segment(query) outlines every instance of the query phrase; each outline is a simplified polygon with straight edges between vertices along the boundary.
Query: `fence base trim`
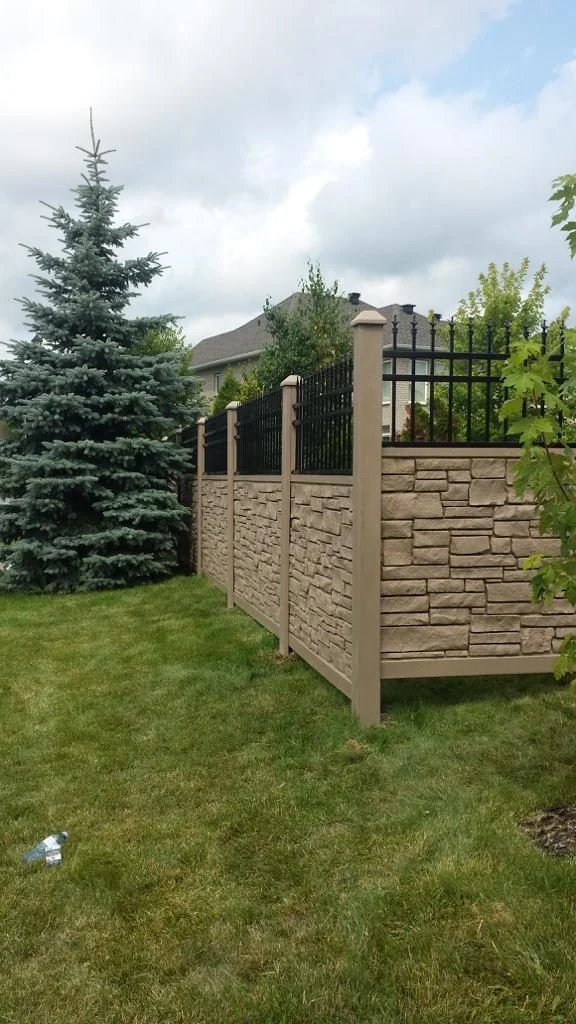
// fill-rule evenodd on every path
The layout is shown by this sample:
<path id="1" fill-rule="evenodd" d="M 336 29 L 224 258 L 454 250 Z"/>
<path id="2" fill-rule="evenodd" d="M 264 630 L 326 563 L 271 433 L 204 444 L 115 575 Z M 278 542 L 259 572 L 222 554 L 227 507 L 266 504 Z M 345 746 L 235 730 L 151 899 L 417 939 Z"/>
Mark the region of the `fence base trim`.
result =
<path id="1" fill-rule="evenodd" d="M 316 671 L 330 683 L 344 694 L 347 698 L 351 699 L 352 690 L 351 681 L 342 674 L 318 655 L 311 651 L 298 639 L 291 635 L 289 641 L 291 650 L 304 660 Z"/>
<path id="2" fill-rule="evenodd" d="M 405 442 L 395 445 L 393 441 L 382 445 L 382 451 L 383 457 L 400 458 L 447 458 L 456 459 L 465 457 L 484 458 L 518 458 L 522 451 L 521 446 L 515 447 L 492 444 L 481 447 L 475 447 L 464 442 L 451 445 L 429 445 L 425 447 Z"/>
<path id="3" fill-rule="evenodd" d="M 244 598 L 235 593 L 234 598 L 235 606 L 239 608 L 244 612 L 254 619 L 267 630 L 277 637 L 279 633 L 279 625 L 275 622 L 265 613 L 257 609 L 249 602 Z"/>
<path id="4" fill-rule="evenodd" d="M 471 657 L 427 659 L 414 659 L 396 660 L 386 659 L 381 661 L 381 679 L 472 676 L 483 675 L 495 676 L 509 674 L 544 674 L 551 673 L 557 659 L 557 655 L 520 655 L 509 657 L 485 657 L 481 658 Z"/>

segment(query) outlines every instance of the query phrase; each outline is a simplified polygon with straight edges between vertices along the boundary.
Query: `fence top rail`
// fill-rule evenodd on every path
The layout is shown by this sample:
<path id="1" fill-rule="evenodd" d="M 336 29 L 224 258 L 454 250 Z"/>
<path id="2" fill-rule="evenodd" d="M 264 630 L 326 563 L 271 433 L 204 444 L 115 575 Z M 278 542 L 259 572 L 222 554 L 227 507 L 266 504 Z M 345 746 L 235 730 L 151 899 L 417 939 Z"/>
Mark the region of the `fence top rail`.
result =
<path id="1" fill-rule="evenodd" d="M 404 358 L 431 359 L 438 361 L 451 361 L 474 359 L 478 361 L 507 361 L 510 357 L 510 352 L 499 352 L 487 349 L 481 350 L 469 349 L 461 350 L 441 349 L 437 347 L 419 345 L 415 347 L 407 346 L 383 347 L 383 360 L 389 360 L 395 356 Z M 556 351 L 548 354 L 549 361 L 561 362 L 563 358 L 562 351 Z"/>

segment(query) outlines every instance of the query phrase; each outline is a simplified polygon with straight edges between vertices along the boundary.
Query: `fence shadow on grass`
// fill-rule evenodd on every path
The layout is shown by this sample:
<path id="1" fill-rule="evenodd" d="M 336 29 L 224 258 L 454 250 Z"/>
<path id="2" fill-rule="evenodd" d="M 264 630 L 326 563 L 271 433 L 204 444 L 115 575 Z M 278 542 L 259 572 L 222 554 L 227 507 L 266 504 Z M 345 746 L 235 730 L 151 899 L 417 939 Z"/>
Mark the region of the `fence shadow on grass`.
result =
<path id="1" fill-rule="evenodd" d="M 516 675 L 440 678 L 412 680 L 408 679 L 388 680 L 382 682 L 381 695 L 381 704 L 383 712 L 397 706 L 445 705 L 492 700 L 512 701 L 520 697 L 566 688 L 567 683 L 557 681 L 551 673 L 539 675 Z"/>

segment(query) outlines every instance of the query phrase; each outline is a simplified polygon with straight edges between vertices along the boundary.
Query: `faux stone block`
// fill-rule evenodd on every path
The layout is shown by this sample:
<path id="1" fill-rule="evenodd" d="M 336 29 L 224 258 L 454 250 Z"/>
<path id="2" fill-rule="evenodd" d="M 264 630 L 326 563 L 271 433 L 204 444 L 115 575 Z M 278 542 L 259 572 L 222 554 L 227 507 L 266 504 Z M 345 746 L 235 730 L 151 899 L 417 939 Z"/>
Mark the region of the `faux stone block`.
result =
<path id="1" fill-rule="evenodd" d="M 442 578 L 449 577 L 450 570 L 448 565 L 411 565 L 407 566 L 383 566 L 381 573 L 381 580 L 396 579 L 403 579 L 414 578 L 419 579 Z"/>
<path id="2" fill-rule="evenodd" d="M 431 593 L 452 593 L 465 591 L 465 580 L 445 579 L 438 580 L 434 579 L 430 579 L 428 582 L 428 591 Z"/>
<path id="3" fill-rule="evenodd" d="M 504 632 L 471 633 L 470 641 L 474 644 L 490 644 L 519 643 L 519 633 L 516 631 Z"/>
<path id="4" fill-rule="evenodd" d="M 490 551 L 490 541 L 489 537 L 485 535 L 481 536 L 468 535 L 466 536 L 456 536 L 452 537 L 451 546 L 451 552 L 455 554 L 470 554 L 486 552 Z"/>
<path id="5" fill-rule="evenodd" d="M 430 623 L 433 625 L 447 625 L 467 623 L 470 617 L 470 610 L 467 608 L 451 608 L 453 609 L 430 610 Z"/>
<path id="6" fill-rule="evenodd" d="M 430 604 L 432 608 L 464 607 L 473 608 L 477 606 L 479 602 L 479 595 L 472 593 L 434 593 L 430 594 Z"/>
<path id="7" fill-rule="evenodd" d="M 427 612 L 411 613 L 406 612 L 402 613 L 381 613 L 381 626 L 395 627 L 413 625 L 428 625 L 430 621 L 429 616 Z"/>
<path id="8" fill-rule="evenodd" d="M 431 456 L 424 458 L 418 458 L 416 461 L 416 467 L 418 471 L 443 470 L 470 470 L 470 458 L 466 457 L 437 457 Z"/>
<path id="9" fill-rule="evenodd" d="M 459 501 L 461 500 L 468 504 L 469 487 L 468 483 L 451 483 L 443 494 L 443 500 L 450 501 Z"/>
<path id="10" fill-rule="evenodd" d="M 516 615 L 501 615 L 477 614 L 473 613 L 471 621 L 471 631 L 480 633 L 489 632 L 507 632 L 520 629 L 520 618 Z"/>
<path id="11" fill-rule="evenodd" d="M 383 564 L 392 566 L 407 565 L 411 564 L 412 558 L 412 545 L 410 540 L 398 539 L 385 539 L 382 545 L 382 552 Z"/>
<path id="12" fill-rule="evenodd" d="M 406 612 L 427 611 L 429 606 L 429 600 L 428 596 L 407 596 L 392 595 L 382 597 L 381 602 L 381 610 L 384 612 Z"/>
<path id="13" fill-rule="evenodd" d="M 448 546 L 450 539 L 450 533 L 445 530 L 415 530 L 414 535 L 414 547 L 431 547 Z"/>
<path id="14" fill-rule="evenodd" d="M 507 537 L 492 537 L 490 543 L 491 551 L 496 554 L 508 554 L 511 550 L 511 540 Z"/>
<path id="15" fill-rule="evenodd" d="M 509 601 L 514 602 L 531 601 L 531 588 L 528 582 L 522 583 L 509 583 L 488 583 L 487 588 L 487 596 L 489 601 L 498 602 L 502 602 Z"/>
<path id="16" fill-rule="evenodd" d="M 489 553 L 475 555 L 451 555 L 451 565 L 455 567 L 463 567 L 467 566 L 474 567 L 495 567 L 507 565 L 516 566 L 516 561 L 513 555 L 500 555 Z"/>
<path id="17" fill-rule="evenodd" d="M 382 462 L 382 475 L 410 474 L 414 475 L 415 467 L 414 459 L 406 458 L 389 458 L 383 457 Z"/>
<path id="18" fill-rule="evenodd" d="M 554 636 L 554 628 L 538 628 L 530 627 L 521 629 L 521 635 L 522 653 L 527 654 L 549 653 L 552 648 L 552 640 Z"/>
<path id="19" fill-rule="evenodd" d="M 442 518 L 442 508 L 439 493 L 423 493 L 392 493 L 383 495 L 382 504 L 382 513 L 384 518 L 393 520 L 412 519 L 423 517 Z"/>
<path id="20" fill-rule="evenodd" d="M 512 538 L 512 550 L 515 555 L 519 557 L 527 557 L 533 554 L 541 554 L 551 556 L 557 555 L 560 549 L 560 545 L 558 540 L 554 538 L 544 537 L 536 538 Z"/>
<path id="21" fill-rule="evenodd" d="M 473 479 L 470 488 L 470 496 L 469 500 L 471 506 L 479 506 L 502 505 L 506 502 L 507 496 L 507 491 L 506 484 L 504 479 Z"/>
<path id="22" fill-rule="evenodd" d="M 529 521 L 494 521 L 494 535 L 497 537 L 523 537 L 528 536 L 530 527 Z"/>
<path id="23" fill-rule="evenodd" d="M 390 492 L 414 491 L 414 478 L 408 475 L 382 475 L 382 491 L 385 492 L 392 491 Z"/>
<path id="24" fill-rule="evenodd" d="M 448 519 L 482 519 L 489 520 L 489 524 L 491 529 L 491 523 L 494 513 L 494 509 L 486 507 L 474 507 L 470 502 L 468 506 L 459 506 L 451 507 L 447 506 L 444 510 L 444 516 Z"/>
<path id="25" fill-rule="evenodd" d="M 416 478 L 414 489 L 417 492 L 443 492 L 448 490 L 448 484 L 446 479 L 442 480 L 433 480 Z"/>
<path id="26" fill-rule="evenodd" d="M 494 510 L 494 518 L 499 521 L 534 520 L 536 517 L 536 510 L 534 505 L 530 504 L 515 504 L 511 505 L 502 505 Z"/>
<path id="27" fill-rule="evenodd" d="M 412 521 L 402 521 L 388 520 L 384 519 L 382 522 L 382 538 L 409 538 L 412 533 Z"/>
<path id="28" fill-rule="evenodd" d="M 439 547 L 435 548 L 429 547 L 424 547 L 420 548 L 414 548 L 412 555 L 412 560 L 413 564 L 430 564 L 434 565 L 447 564 L 449 560 L 449 552 L 448 547 Z"/>
<path id="29" fill-rule="evenodd" d="M 414 580 L 384 580 L 381 584 L 381 591 L 382 595 L 422 595 L 426 593 L 427 585 L 427 580 L 416 579 Z"/>
<path id="30" fill-rule="evenodd" d="M 483 645 L 477 645 L 471 644 L 469 649 L 471 657 L 497 657 L 514 656 L 520 653 L 520 644 L 505 644 Z"/>
<path id="31" fill-rule="evenodd" d="M 383 630 L 382 637 L 382 653 L 420 652 L 424 653 L 454 649 L 461 649 L 467 646 L 468 628 L 464 626 L 421 626 L 399 627 L 389 630 Z"/>
<path id="32" fill-rule="evenodd" d="M 473 458 L 471 465 L 471 473 L 473 478 L 505 478 L 506 474 L 506 465 L 504 459 L 488 458 Z"/>

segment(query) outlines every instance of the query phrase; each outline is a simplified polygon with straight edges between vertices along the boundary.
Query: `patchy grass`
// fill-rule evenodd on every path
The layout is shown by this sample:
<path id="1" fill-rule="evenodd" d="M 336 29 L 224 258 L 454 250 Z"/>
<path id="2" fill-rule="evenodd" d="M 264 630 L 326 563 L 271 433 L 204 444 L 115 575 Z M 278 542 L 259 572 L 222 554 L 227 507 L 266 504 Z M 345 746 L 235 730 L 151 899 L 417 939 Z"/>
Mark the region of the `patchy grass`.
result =
<path id="1" fill-rule="evenodd" d="M 222 596 L 200 580 L 178 580 L 166 585 L 116 594 L 59 598 L 0 598 L 2 847 L 0 855 L 0 1021 L 4 1024 L 156 1024 L 303 1024 L 322 1021 L 356 1024 L 511 1024 L 572 1022 L 576 1000 L 576 867 L 573 861 L 547 859 L 519 829 L 516 822 L 538 808 L 575 799 L 576 698 L 547 679 L 464 681 L 427 687 L 402 683 L 387 691 L 385 727 L 367 732 L 352 720 L 346 701 L 297 659 L 277 660 L 274 641 L 241 612 L 226 612 Z M 18 862 L 23 851 L 48 832 L 66 827 L 71 832 L 61 869 L 25 868 Z"/>

